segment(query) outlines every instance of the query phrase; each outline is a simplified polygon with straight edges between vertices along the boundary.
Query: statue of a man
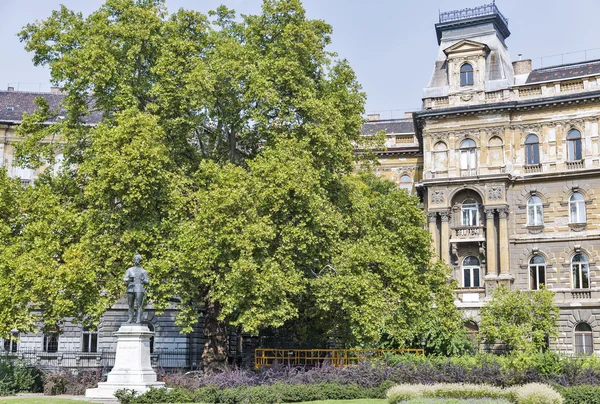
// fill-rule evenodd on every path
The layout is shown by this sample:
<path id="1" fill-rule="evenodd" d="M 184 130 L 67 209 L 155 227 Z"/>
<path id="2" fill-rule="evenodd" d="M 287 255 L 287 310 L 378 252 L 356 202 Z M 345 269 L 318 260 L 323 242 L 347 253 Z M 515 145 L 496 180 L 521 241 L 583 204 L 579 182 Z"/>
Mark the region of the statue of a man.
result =
<path id="1" fill-rule="evenodd" d="M 138 253 L 134 257 L 134 266 L 127 269 L 123 281 L 128 284 L 127 291 L 129 311 L 128 310 L 129 317 L 127 323 L 134 323 L 134 314 L 136 314 L 135 323 L 140 324 L 141 322 L 144 309 L 144 300 L 146 293 L 144 286 L 145 285 L 149 284 L 148 274 L 140 265 L 142 258 Z"/>

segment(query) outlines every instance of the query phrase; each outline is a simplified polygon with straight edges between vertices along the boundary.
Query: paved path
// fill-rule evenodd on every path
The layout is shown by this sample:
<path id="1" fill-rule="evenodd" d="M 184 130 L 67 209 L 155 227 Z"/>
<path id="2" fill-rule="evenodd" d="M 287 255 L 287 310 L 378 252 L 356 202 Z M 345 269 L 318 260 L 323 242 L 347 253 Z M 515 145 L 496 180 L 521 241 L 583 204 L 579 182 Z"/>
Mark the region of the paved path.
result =
<path id="1" fill-rule="evenodd" d="M 118 400 L 110 401 L 102 401 L 86 400 L 85 396 L 63 395 L 50 396 L 40 393 L 21 393 L 14 396 L 0 397 L 0 402 L 2 401 L 13 402 L 17 403 L 21 399 L 35 399 L 41 401 L 47 399 L 66 399 L 87 402 L 93 402 L 100 403 L 113 404 L 118 403 Z"/>

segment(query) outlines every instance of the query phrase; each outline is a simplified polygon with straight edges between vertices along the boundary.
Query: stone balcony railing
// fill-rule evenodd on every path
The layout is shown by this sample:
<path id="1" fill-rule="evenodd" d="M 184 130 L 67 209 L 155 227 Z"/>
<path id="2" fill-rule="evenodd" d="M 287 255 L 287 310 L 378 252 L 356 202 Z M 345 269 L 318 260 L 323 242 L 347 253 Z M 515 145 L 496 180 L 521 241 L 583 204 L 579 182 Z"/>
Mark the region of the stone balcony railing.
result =
<path id="1" fill-rule="evenodd" d="M 532 164 L 526 165 L 524 166 L 524 170 L 525 174 L 540 173 L 542 172 L 542 164 L 540 163 L 536 164 Z"/>
<path id="2" fill-rule="evenodd" d="M 566 166 L 566 168 L 572 170 L 583 169 L 584 167 L 584 161 L 583 159 L 581 160 L 571 161 L 567 161 L 565 162 Z"/>
<path id="3" fill-rule="evenodd" d="M 485 228 L 482 226 L 457 226 L 452 228 L 453 233 L 452 238 L 461 240 L 480 239 L 485 237 Z"/>

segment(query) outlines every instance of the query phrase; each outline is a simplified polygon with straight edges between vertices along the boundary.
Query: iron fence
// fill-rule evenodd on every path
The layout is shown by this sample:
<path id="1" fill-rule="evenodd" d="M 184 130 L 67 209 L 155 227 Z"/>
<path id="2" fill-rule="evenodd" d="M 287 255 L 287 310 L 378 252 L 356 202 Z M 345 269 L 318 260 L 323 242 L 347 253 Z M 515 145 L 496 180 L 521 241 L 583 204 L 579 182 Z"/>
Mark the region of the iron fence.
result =
<path id="1" fill-rule="evenodd" d="M 49 371 L 54 371 L 64 369 L 106 369 L 110 370 L 114 365 L 116 351 L 110 351 L 89 352 L 69 351 L 47 352 L 35 350 L 19 350 L 15 352 L 0 350 L 0 360 L 9 360 L 20 361 L 30 366 Z M 201 364 L 199 359 L 186 350 L 173 350 L 171 351 L 156 351 L 151 354 L 151 363 L 153 368 L 163 370 L 168 372 L 178 370 L 193 370 L 198 369 Z"/>
<path id="2" fill-rule="evenodd" d="M 495 0 L 491 3 L 476 7 L 450 11 L 444 12 L 439 12 L 439 21 L 440 23 L 459 20 L 469 18 L 491 15 L 498 15 L 507 26 L 508 24 L 508 20 L 499 10 L 495 4 Z"/>

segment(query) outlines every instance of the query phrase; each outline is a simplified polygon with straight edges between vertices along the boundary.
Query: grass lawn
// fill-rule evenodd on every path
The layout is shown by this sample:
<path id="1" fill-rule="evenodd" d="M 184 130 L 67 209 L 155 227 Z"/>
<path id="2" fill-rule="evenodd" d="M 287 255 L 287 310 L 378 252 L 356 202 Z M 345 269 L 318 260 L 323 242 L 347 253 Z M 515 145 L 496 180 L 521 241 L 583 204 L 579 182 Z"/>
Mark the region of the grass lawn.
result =
<path id="1" fill-rule="evenodd" d="M 388 402 L 384 399 L 359 399 L 355 400 L 331 400 L 319 401 L 303 402 L 298 404 L 385 404 Z"/>

